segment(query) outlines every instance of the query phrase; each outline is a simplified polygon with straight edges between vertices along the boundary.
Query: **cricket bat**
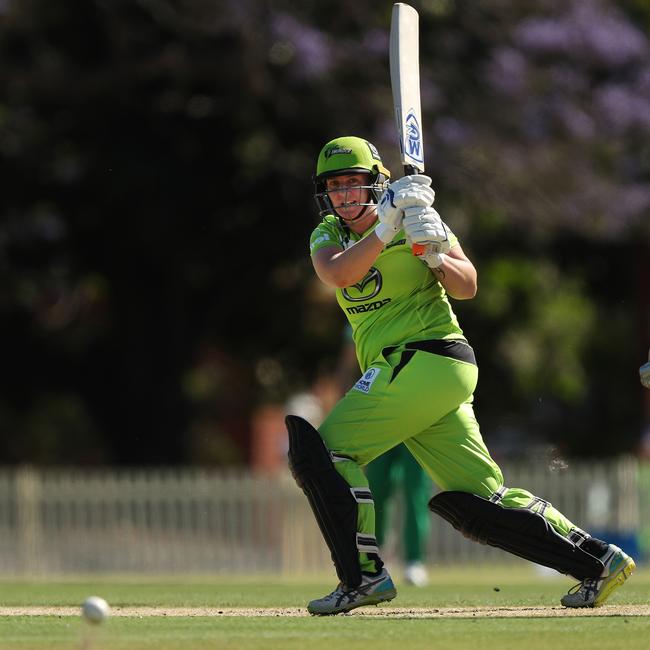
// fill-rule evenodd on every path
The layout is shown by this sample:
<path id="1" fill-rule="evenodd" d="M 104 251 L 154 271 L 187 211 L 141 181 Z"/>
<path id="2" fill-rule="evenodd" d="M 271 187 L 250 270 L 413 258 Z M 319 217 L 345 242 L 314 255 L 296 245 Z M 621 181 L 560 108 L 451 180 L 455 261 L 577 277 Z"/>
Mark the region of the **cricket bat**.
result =
<path id="1" fill-rule="evenodd" d="M 424 151 L 421 122 L 420 76 L 419 71 L 419 17 L 415 8 L 403 3 L 394 3 L 392 11 L 389 52 L 391 84 L 395 115 L 399 137 L 401 161 L 405 175 L 423 173 L 425 169 L 424 162 Z M 413 254 L 418 255 L 425 251 L 425 245 L 413 244 Z"/>

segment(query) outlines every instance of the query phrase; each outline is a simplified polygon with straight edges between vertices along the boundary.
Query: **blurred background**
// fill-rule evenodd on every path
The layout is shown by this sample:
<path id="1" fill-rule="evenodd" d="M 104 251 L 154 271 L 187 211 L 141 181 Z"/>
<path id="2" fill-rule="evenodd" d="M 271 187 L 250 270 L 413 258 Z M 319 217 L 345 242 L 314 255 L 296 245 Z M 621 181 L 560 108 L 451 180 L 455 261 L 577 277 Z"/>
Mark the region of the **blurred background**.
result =
<path id="1" fill-rule="evenodd" d="M 107 477 L 155 470 L 223 477 L 233 472 L 257 481 L 285 475 L 284 412 L 297 410 L 316 422 L 347 386 L 340 378 L 346 343 L 343 318 L 330 291 L 315 278 L 308 256 L 308 237 L 317 221 L 311 180 L 322 144 L 338 135 L 357 134 L 374 142 L 394 176 L 401 174 L 389 79 L 388 38 L 392 2 L 251 0 L 0 0 L 0 457 L 7 494 L 0 516 L 8 528 L 24 521 L 22 548 L 47 535 L 46 480 L 98 481 L 98 495 L 105 499 Z M 637 504 L 643 502 L 644 460 L 650 456 L 650 392 L 640 386 L 638 372 L 650 348 L 650 4 L 642 0 L 412 0 L 420 15 L 421 77 L 426 165 L 437 193 L 436 206 L 479 269 L 479 292 L 475 300 L 453 303 L 482 369 L 475 405 L 487 443 L 499 463 L 529 462 L 558 478 L 580 464 L 626 463 Z M 102 507 L 95 505 L 79 521 L 101 516 Z M 644 529 L 643 511 L 628 528 Z M 603 513 L 601 493 L 601 526 L 615 528 Z"/>

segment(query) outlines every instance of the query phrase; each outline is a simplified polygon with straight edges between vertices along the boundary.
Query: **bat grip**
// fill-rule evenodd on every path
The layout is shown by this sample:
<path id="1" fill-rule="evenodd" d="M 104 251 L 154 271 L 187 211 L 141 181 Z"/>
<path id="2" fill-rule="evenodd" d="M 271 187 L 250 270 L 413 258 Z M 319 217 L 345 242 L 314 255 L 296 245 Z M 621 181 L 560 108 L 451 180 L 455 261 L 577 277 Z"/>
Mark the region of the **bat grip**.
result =
<path id="1" fill-rule="evenodd" d="M 414 243 L 412 246 L 412 252 L 414 256 L 419 256 L 425 253 L 426 249 L 426 245 Z M 412 165 L 404 165 L 404 175 L 414 175 L 419 174 L 423 171 Z"/>

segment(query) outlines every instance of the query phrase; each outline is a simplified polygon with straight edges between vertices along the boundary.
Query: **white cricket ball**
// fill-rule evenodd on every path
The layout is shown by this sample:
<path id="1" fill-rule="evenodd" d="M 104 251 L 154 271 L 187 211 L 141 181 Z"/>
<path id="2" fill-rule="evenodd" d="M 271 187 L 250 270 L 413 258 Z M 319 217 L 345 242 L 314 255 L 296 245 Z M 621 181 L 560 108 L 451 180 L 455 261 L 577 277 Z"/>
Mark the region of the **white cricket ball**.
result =
<path id="1" fill-rule="evenodd" d="M 110 615 L 110 608 L 107 602 L 103 598 L 96 596 L 90 596 L 82 603 L 82 616 L 89 622 L 96 624 L 103 622 Z"/>

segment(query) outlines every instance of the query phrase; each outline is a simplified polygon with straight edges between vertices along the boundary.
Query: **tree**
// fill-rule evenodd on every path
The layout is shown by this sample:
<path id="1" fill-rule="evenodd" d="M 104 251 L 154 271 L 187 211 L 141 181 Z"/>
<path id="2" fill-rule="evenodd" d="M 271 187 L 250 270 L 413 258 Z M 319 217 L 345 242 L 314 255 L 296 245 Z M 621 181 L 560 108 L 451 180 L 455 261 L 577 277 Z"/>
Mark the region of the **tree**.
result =
<path id="1" fill-rule="evenodd" d="M 3 372 L 0 397 L 1 452 L 7 462 L 243 462 L 247 456 L 248 413 L 260 400 L 280 400 L 309 381 L 338 354 L 342 321 L 331 295 L 316 291 L 305 243 L 315 220 L 310 179 L 320 145 L 336 135 L 355 132 L 376 142 L 393 171 L 399 169 L 388 77 L 387 49 L 390 8 L 370 2 L 198 1 L 13 0 L 0 9 L 0 169 L 4 182 L 0 226 L 0 319 Z M 457 306 L 480 359 L 483 380 L 477 398 L 485 435 L 495 437 L 506 424 L 579 454 L 632 448 L 639 430 L 640 408 L 635 372 L 647 332 L 636 331 L 633 310 L 648 310 L 648 290 L 637 284 L 639 263 L 648 259 L 648 31 L 650 11 L 641 2 L 437 2 L 414 2 L 421 14 L 422 79 L 428 167 L 438 191 L 437 206 L 480 267 L 480 291 L 477 300 Z"/>

